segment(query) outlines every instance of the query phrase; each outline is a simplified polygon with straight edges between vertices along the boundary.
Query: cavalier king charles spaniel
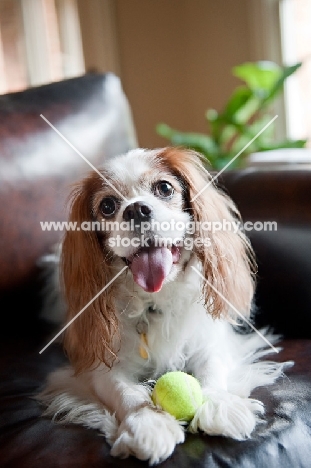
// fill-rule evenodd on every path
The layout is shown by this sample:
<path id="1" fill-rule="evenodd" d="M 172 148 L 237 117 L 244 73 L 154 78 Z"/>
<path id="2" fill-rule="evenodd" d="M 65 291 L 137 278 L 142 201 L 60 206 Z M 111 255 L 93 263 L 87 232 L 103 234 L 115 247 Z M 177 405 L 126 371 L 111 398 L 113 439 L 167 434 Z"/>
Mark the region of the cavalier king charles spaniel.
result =
<path id="1" fill-rule="evenodd" d="M 39 397 L 46 407 L 45 414 L 59 422 L 79 424 L 102 432 L 111 446 L 112 456 L 127 457 L 132 455 L 153 465 L 165 460 L 185 438 L 185 430 L 229 437 L 238 440 L 249 438 L 264 410 L 262 402 L 249 397 L 254 387 L 272 384 L 282 373 L 284 365 L 260 359 L 272 351 L 257 333 L 242 333 L 237 331 L 242 316 L 250 317 L 254 288 L 255 262 L 251 247 L 241 228 L 239 213 L 231 199 L 215 186 L 199 155 L 193 151 L 174 148 L 154 150 L 137 149 L 108 161 L 98 173 L 93 171 L 73 189 L 70 219 L 78 228 L 74 231 L 67 231 L 63 242 L 59 267 L 64 298 L 67 310 L 67 323 L 72 322 L 65 332 L 64 347 L 71 364 L 52 373 L 44 390 Z M 188 426 L 152 404 L 150 383 L 166 372 L 180 369 L 195 376 L 202 386 L 204 402 Z M 268 335 L 273 344 L 275 337 Z"/>

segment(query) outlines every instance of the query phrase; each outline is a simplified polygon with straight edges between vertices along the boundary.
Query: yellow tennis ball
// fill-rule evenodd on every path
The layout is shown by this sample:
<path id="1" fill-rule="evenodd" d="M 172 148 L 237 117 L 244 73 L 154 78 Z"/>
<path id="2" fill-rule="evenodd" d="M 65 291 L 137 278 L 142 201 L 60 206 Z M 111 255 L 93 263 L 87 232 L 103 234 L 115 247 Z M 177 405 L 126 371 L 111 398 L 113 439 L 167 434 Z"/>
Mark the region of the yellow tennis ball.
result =
<path id="1" fill-rule="evenodd" d="M 187 373 L 179 371 L 169 372 L 159 378 L 153 390 L 152 397 L 154 404 L 161 407 L 165 411 L 169 413 L 178 420 L 190 422 L 194 416 L 196 411 L 203 404 L 203 398 L 201 386 L 197 379 Z"/>

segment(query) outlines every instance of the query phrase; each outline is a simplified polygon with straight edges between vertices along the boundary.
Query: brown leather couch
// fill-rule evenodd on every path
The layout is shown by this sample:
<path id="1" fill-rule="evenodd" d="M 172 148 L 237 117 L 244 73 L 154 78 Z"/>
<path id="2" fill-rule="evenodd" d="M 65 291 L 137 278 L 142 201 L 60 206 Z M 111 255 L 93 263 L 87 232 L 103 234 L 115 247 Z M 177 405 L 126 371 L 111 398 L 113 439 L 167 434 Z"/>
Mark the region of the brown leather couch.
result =
<path id="1" fill-rule="evenodd" d="M 85 162 L 39 115 L 43 115 L 86 157 L 97 167 L 103 160 L 134 147 L 136 143 L 129 109 L 117 78 L 110 74 L 86 76 L 0 97 L 0 301 L 1 307 L 0 348 L 0 467 L 138 467 L 147 465 L 133 458 L 124 461 L 110 457 L 107 442 L 94 431 L 74 426 L 61 426 L 41 417 L 41 408 L 33 397 L 39 390 L 49 372 L 65 361 L 60 344 L 54 343 L 40 356 L 39 351 L 57 330 L 38 316 L 42 305 L 42 288 L 44 281 L 37 262 L 59 239 L 61 233 L 41 231 L 39 221 L 63 220 L 66 215 L 66 200 L 69 184 L 89 170 Z M 287 376 L 271 387 L 257 389 L 254 395 L 265 401 L 267 421 L 256 429 L 251 439 L 240 443 L 220 436 L 188 435 L 185 443 L 178 447 L 162 467 L 307 467 L 311 465 L 311 175 L 311 166 L 284 167 L 270 169 L 249 169 L 227 172 L 220 182 L 235 200 L 245 221 L 277 221 L 277 232 L 252 229 L 249 233 L 258 257 L 257 325 L 271 325 L 283 335 L 284 351 L 275 357 L 279 360 L 295 360 L 295 366 L 287 372 Z"/>

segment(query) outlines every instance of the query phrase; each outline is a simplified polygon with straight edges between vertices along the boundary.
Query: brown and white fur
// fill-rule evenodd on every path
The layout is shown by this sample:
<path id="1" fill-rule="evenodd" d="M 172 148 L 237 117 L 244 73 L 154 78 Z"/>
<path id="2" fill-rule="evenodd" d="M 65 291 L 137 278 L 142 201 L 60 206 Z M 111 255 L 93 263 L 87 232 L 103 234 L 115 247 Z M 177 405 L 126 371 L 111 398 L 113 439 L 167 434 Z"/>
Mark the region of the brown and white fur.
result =
<path id="1" fill-rule="evenodd" d="M 165 238 L 206 238 L 206 234 L 199 226 L 193 234 L 178 230 L 146 232 L 151 244 L 148 248 L 112 246 L 110 240 L 118 235 L 129 238 L 137 237 L 138 232 L 120 230 L 113 226 L 104 231 L 68 231 L 63 242 L 60 266 L 69 321 L 87 304 L 126 266 L 125 271 L 104 290 L 65 331 L 64 346 L 71 364 L 50 374 L 47 386 L 40 398 L 46 406 L 45 414 L 65 423 L 77 423 L 104 433 L 111 446 L 111 455 L 123 457 L 133 455 L 152 464 L 165 460 L 185 437 L 183 424 L 153 405 L 146 380 L 157 378 L 168 370 L 182 370 L 194 375 L 201 383 L 205 402 L 198 410 L 188 429 L 193 432 L 200 430 L 210 435 L 221 435 L 240 440 L 250 437 L 263 410 L 263 403 L 248 397 L 255 387 L 271 384 L 282 374 L 282 365 L 259 359 L 271 351 L 257 334 L 237 334 L 232 324 L 237 319 L 234 308 L 247 317 L 251 310 L 254 287 L 254 261 L 251 247 L 242 230 L 209 232 L 209 241 L 205 246 L 199 243 L 190 250 L 174 244 L 159 252 L 160 273 L 155 273 L 156 279 L 145 269 L 152 269 L 157 260 L 153 250 L 155 235 Z M 101 171 L 103 178 L 94 172 L 77 184 L 73 192 L 70 219 L 80 224 L 86 221 L 115 221 L 153 219 L 160 222 L 173 220 L 185 223 L 195 220 L 201 227 L 205 221 L 239 221 L 239 214 L 233 202 L 212 183 L 210 174 L 205 170 L 199 155 L 193 152 L 174 148 L 155 150 L 137 149 L 108 162 Z M 207 188 L 193 200 L 208 183 Z M 142 271 L 143 280 L 137 278 Z M 143 343 L 142 334 L 147 338 Z"/>

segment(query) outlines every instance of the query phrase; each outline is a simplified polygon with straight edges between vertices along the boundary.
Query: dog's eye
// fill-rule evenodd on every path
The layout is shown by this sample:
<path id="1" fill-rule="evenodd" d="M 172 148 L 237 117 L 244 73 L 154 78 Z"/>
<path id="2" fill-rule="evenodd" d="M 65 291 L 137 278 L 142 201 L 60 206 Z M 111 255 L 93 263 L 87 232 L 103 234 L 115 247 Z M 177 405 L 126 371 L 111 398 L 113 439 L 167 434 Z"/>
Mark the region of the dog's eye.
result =
<path id="1" fill-rule="evenodd" d="M 165 181 L 160 181 L 156 183 L 155 188 L 155 193 L 159 196 L 163 198 L 168 198 L 172 196 L 174 192 L 174 188 L 173 187 L 169 182 Z"/>
<path id="2" fill-rule="evenodd" d="M 103 199 L 100 204 L 100 210 L 103 215 L 107 217 L 110 216 L 111 216 L 116 212 L 117 208 L 117 201 L 112 197 L 107 197 Z"/>

